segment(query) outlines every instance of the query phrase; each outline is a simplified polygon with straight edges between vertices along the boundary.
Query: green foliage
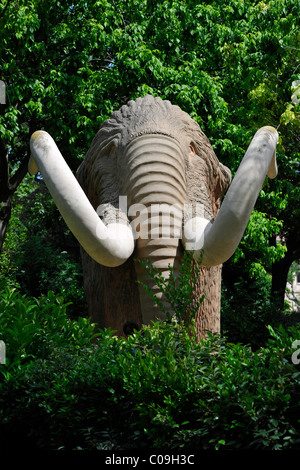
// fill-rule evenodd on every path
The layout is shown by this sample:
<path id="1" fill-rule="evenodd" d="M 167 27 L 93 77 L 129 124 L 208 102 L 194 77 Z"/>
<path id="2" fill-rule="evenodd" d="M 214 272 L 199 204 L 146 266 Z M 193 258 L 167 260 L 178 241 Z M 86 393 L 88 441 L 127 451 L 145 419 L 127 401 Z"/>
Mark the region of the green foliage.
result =
<path id="1" fill-rule="evenodd" d="M 221 301 L 221 327 L 222 331 L 232 343 L 240 342 L 243 344 L 249 344 L 255 349 L 262 346 L 265 342 L 267 337 L 267 332 L 266 325 L 270 324 L 276 327 L 283 318 L 275 313 L 271 296 L 271 280 L 270 276 L 261 274 L 255 276 L 244 273 L 242 268 L 239 272 L 236 265 L 231 274 L 227 273 L 227 277 L 223 279 Z"/>
<path id="2" fill-rule="evenodd" d="M 179 323 L 156 323 L 130 336 L 127 340 L 115 337 L 110 330 L 102 331 L 94 344 L 75 350 L 67 346 L 54 349 L 49 356 L 32 361 L 10 374 L 0 383 L 0 399 L 5 405 L 1 410 L 0 431 L 1 443 L 13 439 L 16 428 L 27 449 L 87 449 L 92 450 L 146 448 L 172 450 L 216 450 L 222 448 L 230 450 L 284 450 L 299 449 L 300 436 L 299 413 L 300 372 L 298 365 L 292 362 L 293 342 L 299 338 L 299 329 L 270 331 L 272 335 L 264 348 L 254 352 L 248 347 L 237 344 L 228 344 L 218 335 L 210 335 L 198 345 Z"/>
<path id="3" fill-rule="evenodd" d="M 193 3 L 188 0 L 172 2 L 165 0 L 150 2 L 131 0 L 126 2 L 122 0 L 101 2 L 79 1 L 75 5 L 67 0 L 49 5 L 46 1 L 23 0 L 16 5 L 2 6 L 1 78 L 6 83 L 8 103 L 5 116 L 1 121 L 1 134 L 13 148 L 21 143 L 15 137 L 25 137 L 27 129 L 43 124 L 63 147 L 63 153 L 74 158 L 83 156 L 100 123 L 115 109 L 128 100 L 149 93 L 169 99 L 180 106 L 199 121 L 223 155 L 235 166 L 242 150 L 253 130 L 262 124 L 261 120 L 278 125 L 281 117 L 292 106 L 294 115 L 299 105 L 291 101 L 292 87 L 299 77 L 297 65 L 299 61 L 297 15 L 299 2 L 288 0 L 284 2 L 252 2 L 245 0 L 227 3 L 219 0 Z M 286 126 L 295 126 L 295 120 L 290 115 Z"/>
<path id="4" fill-rule="evenodd" d="M 173 316 L 174 314 L 177 321 L 183 322 L 187 321 L 188 323 L 193 320 L 201 302 L 205 299 L 203 295 L 197 302 L 193 297 L 193 291 L 200 273 L 201 263 L 193 261 L 193 252 L 185 250 L 183 256 L 178 272 L 169 264 L 169 275 L 166 279 L 159 269 L 154 266 L 149 260 L 138 259 L 138 261 L 144 268 L 155 282 L 168 304 L 168 308 L 164 302 L 158 299 L 150 288 L 142 282 L 138 281 L 158 305 L 169 321 L 171 321 L 170 314 L 170 308 Z"/>
<path id="5" fill-rule="evenodd" d="M 78 321 L 70 320 L 67 314 L 67 309 L 68 305 L 62 297 L 57 297 L 50 291 L 45 295 L 38 298 L 31 298 L 21 294 L 15 289 L 6 285 L 2 281 L 0 284 L 0 339 L 6 344 L 6 365 L 4 372 L 14 370 L 29 361 L 39 358 L 46 358 L 58 348 L 62 345 L 71 344 L 74 349 L 82 347 L 89 343 L 93 335 L 94 326 L 90 324 L 89 319 L 79 317 Z"/>
<path id="6" fill-rule="evenodd" d="M 42 294 L 46 294 L 50 290 L 59 296 L 63 296 L 68 305 L 68 314 L 74 317 L 87 314 L 83 287 L 82 270 L 80 263 L 79 248 L 68 230 L 47 190 L 42 182 L 34 182 L 27 176 L 19 187 L 14 202 L 14 209 L 0 257 L 0 278 L 8 284 L 15 287 L 21 292 L 29 296 L 37 297 Z"/>
<path id="7" fill-rule="evenodd" d="M 95 336 L 94 326 L 81 317 L 76 321 L 68 319 L 65 301 L 51 293 L 37 299 L 29 298 L 6 286 L 2 286 L 0 301 L 0 339 L 6 343 L 6 364 L 1 365 L 0 401 L 6 405 L 0 408 L 0 438 L 7 446 L 15 443 L 16 430 L 26 449 L 87 449 L 92 450 L 146 448 L 209 450 L 228 449 L 259 450 L 298 449 L 300 441 L 300 424 L 298 420 L 300 387 L 299 354 L 295 349 L 300 333 L 299 328 L 265 328 L 269 335 L 263 347 L 257 347 L 254 352 L 249 345 L 228 343 L 225 337 L 210 334 L 198 344 L 193 328 L 187 328 L 181 318 L 146 326 L 126 339 L 116 337 L 111 330 L 100 330 Z M 185 303 L 177 296 L 177 307 L 190 306 L 188 291 L 183 288 L 186 282 L 190 282 L 191 270 L 191 256 L 186 256 L 181 274 L 176 280 L 176 286 L 180 285 Z M 174 279 L 168 284 L 160 278 L 168 293 L 172 292 Z"/>
<path id="8" fill-rule="evenodd" d="M 69 254 L 56 249 L 48 242 L 40 238 L 40 236 L 33 236 L 25 242 L 19 248 L 15 254 L 14 261 L 15 265 L 18 269 L 15 273 L 16 280 L 22 291 L 28 295 L 36 296 L 47 293 L 49 289 L 58 294 L 63 295 L 66 300 L 78 305 L 74 308 L 72 314 L 76 315 L 76 308 L 78 309 L 77 314 L 78 316 L 81 307 L 83 306 L 84 300 L 82 273 L 79 264 L 74 262 Z M 34 253 L 34 258 L 31 254 Z"/>
<path id="9" fill-rule="evenodd" d="M 279 242 L 274 245 L 270 244 L 269 243 L 270 238 L 281 231 L 283 223 L 261 212 L 254 210 L 251 215 L 250 219 L 243 237 L 238 247 L 233 256 L 233 262 L 237 262 L 242 257 L 244 261 L 245 270 L 249 272 L 250 277 L 258 279 L 271 271 L 273 263 L 284 257 L 286 250 L 286 246 Z"/>

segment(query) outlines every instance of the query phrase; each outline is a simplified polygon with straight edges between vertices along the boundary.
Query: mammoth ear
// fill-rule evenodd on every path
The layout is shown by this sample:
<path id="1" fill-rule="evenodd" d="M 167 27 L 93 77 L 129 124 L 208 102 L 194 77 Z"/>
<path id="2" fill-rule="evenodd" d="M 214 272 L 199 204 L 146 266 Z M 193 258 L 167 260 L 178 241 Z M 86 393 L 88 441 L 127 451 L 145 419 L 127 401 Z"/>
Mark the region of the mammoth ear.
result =
<path id="1" fill-rule="evenodd" d="M 205 135 L 206 143 L 206 152 L 201 151 L 201 157 L 205 160 L 206 164 L 207 172 L 207 185 L 211 202 L 211 203 L 214 216 L 215 218 L 219 209 L 221 198 L 227 190 L 230 185 L 231 181 L 231 173 L 230 169 L 221 163 L 218 159 L 209 141 Z"/>
<path id="2" fill-rule="evenodd" d="M 113 138 L 109 138 L 107 143 L 104 139 L 101 130 L 96 135 L 84 159 L 76 171 L 76 177 L 80 185 L 84 191 L 95 210 L 101 205 L 108 204 L 112 207 L 118 208 L 119 203 L 118 197 L 120 193 L 117 174 L 118 172 L 115 151 L 116 146 Z"/>
<path id="3" fill-rule="evenodd" d="M 212 206 L 215 217 L 218 210 L 220 206 L 221 198 L 227 190 L 230 185 L 231 181 L 231 173 L 230 169 L 220 163 L 212 169 L 214 175 L 210 178 L 209 185 L 209 189 Z"/>
<path id="4" fill-rule="evenodd" d="M 231 170 L 221 163 L 217 157 L 211 144 L 207 136 L 202 131 L 197 123 L 193 122 L 189 136 L 191 138 L 190 151 L 192 154 L 196 154 L 205 162 L 206 172 L 206 182 L 214 216 L 216 215 L 220 205 L 220 199 L 227 190 L 231 182 Z"/>

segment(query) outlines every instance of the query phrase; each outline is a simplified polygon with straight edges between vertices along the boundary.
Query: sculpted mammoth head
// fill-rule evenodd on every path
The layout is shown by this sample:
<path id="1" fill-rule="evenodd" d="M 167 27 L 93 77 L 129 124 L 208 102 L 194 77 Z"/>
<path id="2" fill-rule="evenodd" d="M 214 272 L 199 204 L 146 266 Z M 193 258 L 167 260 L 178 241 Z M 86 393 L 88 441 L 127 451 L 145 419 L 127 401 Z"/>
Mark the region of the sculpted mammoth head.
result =
<path id="1" fill-rule="evenodd" d="M 153 299 L 137 281 L 147 285 L 161 301 L 165 302 L 159 289 L 138 260 L 148 260 L 167 278 L 170 264 L 177 272 L 185 249 L 193 250 L 195 262 L 201 257 L 201 272 L 193 293 L 195 301 L 204 294 L 205 298 L 197 311 L 196 324 L 199 338 L 203 336 L 205 330 L 220 331 L 221 266 L 234 252 L 243 234 L 266 175 L 276 177 L 275 149 L 278 136 L 276 130 L 270 127 L 261 128 L 255 135 L 230 186 L 231 171 L 219 162 L 208 139 L 190 116 L 168 101 L 147 96 L 130 102 L 112 115 L 101 127 L 77 172 L 77 181 L 67 166 L 52 138 L 45 131 L 37 131 L 31 138 L 31 159 L 29 165 L 30 174 L 40 171 L 65 221 L 81 245 L 85 290 L 91 319 L 102 328 L 109 327 L 122 334 L 126 325 L 139 325 L 164 316 Z M 227 194 L 220 209 L 220 199 L 228 188 Z"/>

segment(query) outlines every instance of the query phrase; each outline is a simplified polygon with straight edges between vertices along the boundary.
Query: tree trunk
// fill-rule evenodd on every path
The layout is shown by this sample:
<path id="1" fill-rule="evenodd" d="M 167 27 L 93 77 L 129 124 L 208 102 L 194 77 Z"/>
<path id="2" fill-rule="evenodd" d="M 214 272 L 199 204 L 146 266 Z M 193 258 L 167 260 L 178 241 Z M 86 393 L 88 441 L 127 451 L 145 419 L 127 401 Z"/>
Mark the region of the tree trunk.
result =
<path id="1" fill-rule="evenodd" d="M 0 252 L 2 252 L 2 249 L 5 238 L 6 233 L 11 215 L 11 204 L 12 196 L 9 196 L 7 200 L 1 203 L 0 212 Z"/>
<path id="2" fill-rule="evenodd" d="M 271 292 L 274 308 L 275 306 L 275 311 L 279 313 L 283 311 L 288 272 L 292 262 L 286 255 L 284 258 L 273 264 L 272 269 L 272 285 Z"/>
<path id="3" fill-rule="evenodd" d="M 21 183 L 27 172 L 27 168 L 30 154 L 28 150 L 20 152 L 18 158 L 21 162 L 20 166 L 10 178 L 9 173 L 8 151 L 4 141 L 0 138 L 0 251 L 1 253 L 11 215 L 12 197 L 20 183 Z"/>

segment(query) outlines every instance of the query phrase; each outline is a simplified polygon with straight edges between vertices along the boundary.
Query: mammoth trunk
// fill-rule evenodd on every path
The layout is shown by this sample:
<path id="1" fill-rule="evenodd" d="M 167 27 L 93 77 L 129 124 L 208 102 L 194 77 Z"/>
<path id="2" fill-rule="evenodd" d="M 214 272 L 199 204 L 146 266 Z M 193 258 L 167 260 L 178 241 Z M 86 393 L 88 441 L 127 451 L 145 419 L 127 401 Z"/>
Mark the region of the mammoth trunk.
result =
<path id="1" fill-rule="evenodd" d="M 148 262 L 167 279 L 169 275 L 169 266 L 173 267 L 175 275 L 179 267 L 183 252 L 181 243 L 182 217 L 186 195 L 184 163 L 184 158 L 176 140 L 163 135 L 145 135 L 134 139 L 128 147 L 126 152 L 127 160 L 126 174 L 124 176 L 123 194 L 127 195 L 128 213 L 136 234 L 136 248 L 134 254 L 136 272 L 138 281 L 143 323 L 149 323 L 153 317 L 164 318 L 162 310 L 154 301 L 143 285 L 147 286 L 169 311 L 169 306 L 153 278 L 139 261 Z"/>

